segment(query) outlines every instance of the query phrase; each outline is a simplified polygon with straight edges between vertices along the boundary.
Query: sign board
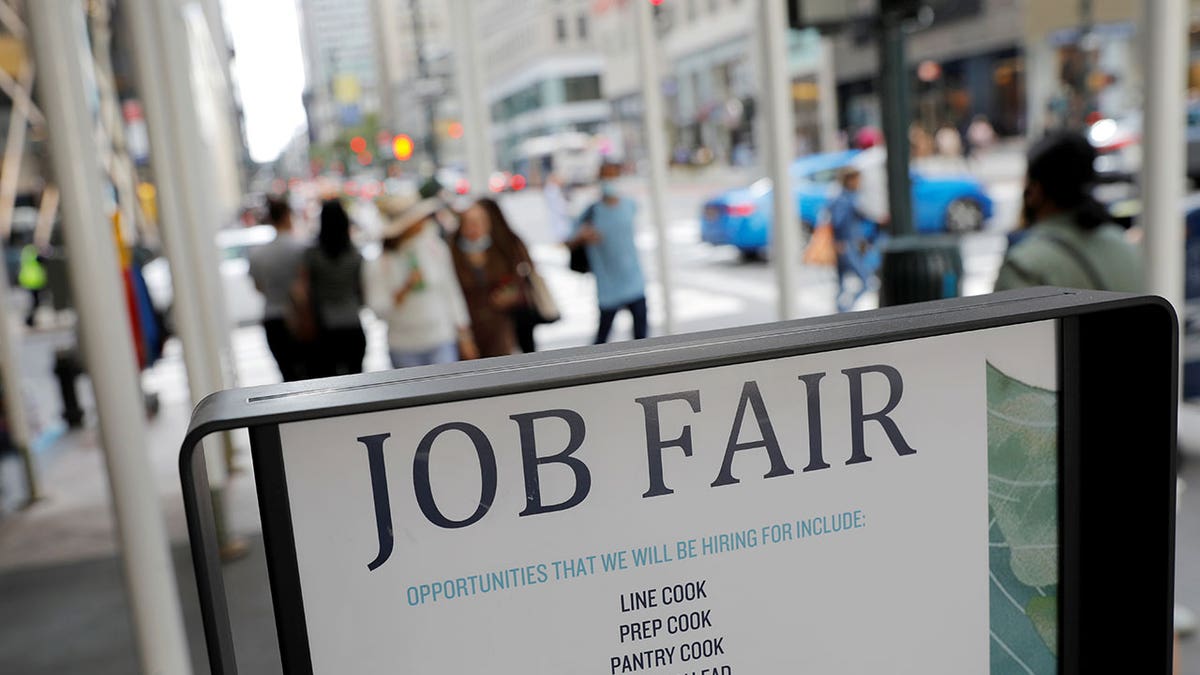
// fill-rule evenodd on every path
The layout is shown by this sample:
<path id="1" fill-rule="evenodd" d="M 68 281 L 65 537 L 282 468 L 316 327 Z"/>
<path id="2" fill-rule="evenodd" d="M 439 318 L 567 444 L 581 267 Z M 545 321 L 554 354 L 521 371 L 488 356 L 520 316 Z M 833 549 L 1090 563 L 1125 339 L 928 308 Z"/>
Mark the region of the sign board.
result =
<path id="1" fill-rule="evenodd" d="M 1137 572 L 1145 641 L 1121 621 L 1121 637 L 1150 673 L 1169 671 L 1171 530 L 1163 525 L 1173 518 L 1174 317 L 1160 300 L 1109 294 L 1041 290 L 628 344 L 223 393 L 201 405 L 188 443 L 217 428 L 250 427 L 283 663 L 287 672 L 552 673 L 1081 673 L 1091 642 L 1115 627 L 1088 619 L 1081 609 L 1107 602 L 1117 570 L 1124 579 Z M 186 447 L 181 457 L 212 661 L 230 672 L 229 631 L 201 505 L 202 456 Z M 1110 516 L 1155 524 L 1121 536 L 1137 555 L 1114 552 Z M 1119 461 L 1135 440 L 1138 458 Z M 1114 479 L 1128 500 L 1111 499 Z"/>

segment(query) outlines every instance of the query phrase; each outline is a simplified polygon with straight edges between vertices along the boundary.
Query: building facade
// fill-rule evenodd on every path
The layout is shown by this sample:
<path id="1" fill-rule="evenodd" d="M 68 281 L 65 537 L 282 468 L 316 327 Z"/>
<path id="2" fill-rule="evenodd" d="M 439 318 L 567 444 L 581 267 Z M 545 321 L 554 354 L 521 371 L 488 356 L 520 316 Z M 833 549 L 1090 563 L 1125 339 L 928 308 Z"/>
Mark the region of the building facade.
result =
<path id="1" fill-rule="evenodd" d="M 491 116 L 491 131 L 498 167 L 527 173 L 529 159 L 521 149 L 525 141 L 567 132 L 603 133 L 608 127 L 611 109 L 600 88 L 605 62 L 598 49 L 590 0 L 478 0 L 476 13 L 487 86 L 486 96 Z"/>
<path id="2" fill-rule="evenodd" d="M 376 37 L 373 31 L 371 0 L 298 0 L 306 78 L 304 102 L 307 115 L 310 141 L 317 144 L 327 144 L 336 140 L 342 129 L 360 125 L 367 114 L 378 114 L 379 104 L 377 93 L 379 63 L 376 50 Z"/>

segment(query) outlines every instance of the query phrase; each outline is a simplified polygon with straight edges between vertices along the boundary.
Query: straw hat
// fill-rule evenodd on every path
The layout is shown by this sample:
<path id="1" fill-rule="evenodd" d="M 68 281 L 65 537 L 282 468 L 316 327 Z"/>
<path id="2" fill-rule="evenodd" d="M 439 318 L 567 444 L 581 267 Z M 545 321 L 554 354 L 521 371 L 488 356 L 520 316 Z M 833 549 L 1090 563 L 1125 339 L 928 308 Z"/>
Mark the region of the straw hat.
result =
<path id="1" fill-rule="evenodd" d="M 423 222 L 432 216 L 443 207 L 441 200 L 434 198 L 421 199 L 418 194 L 412 194 L 383 196 L 376 200 L 376 205 L 385 221 L 381 233 L 384 240 L 400 236 L 413 227 Z"/>

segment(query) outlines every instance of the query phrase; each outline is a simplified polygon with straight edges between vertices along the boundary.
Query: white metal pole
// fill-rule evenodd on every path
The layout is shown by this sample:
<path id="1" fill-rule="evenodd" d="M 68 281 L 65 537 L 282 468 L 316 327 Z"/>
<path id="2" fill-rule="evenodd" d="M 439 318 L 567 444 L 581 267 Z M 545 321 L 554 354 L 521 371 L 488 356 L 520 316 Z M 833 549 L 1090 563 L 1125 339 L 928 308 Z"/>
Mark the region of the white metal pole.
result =
<path id="1" fill-rule="evenodd" d="M 157 53 L 165 78 L 156 85 L 164 87 L 171 114 L 168 129 L 172 136 L 174 154 L 169 157 L 179 171 L 181 204 L 189 225 L 182 230 L 188 237 L 187 244 L 192 263 L 195 284 L 190 295 L 200 302 L 204 318 L 206 351 L 212 358 L 212 379 L 222 387 L 232 381 L 233 367 L 230 336 L 231 328 L 225 307 L 219 272 L 219 257 L 215 241 L 215 235 L 223 215 L 219 213 L 214 165 L 197 114 L 196 92 L 193 88 L 193 66 L 188 32 L 183 18 L 184 6 L 191 4 L 190 0 L 160 0 L 150 3 L 157 19 Z M 216 143 L 225 139 L 211 139 Z"/>
<path id="2" fill-rule="evenodd" d="M 765 133 L 761 135 L 767 160 L 768 174 L 773 183 L 773 211 L 770 255 L 777 283 L 777 304 L 779 320 L 796 318 L 795 290 L 798 285 L 797 267 L 800 255 L 801 235 L 789 172 L 794 152 L 794 116 L 787 46 L 787 24 L 784 5 L 777 0 L 759 0 L 759 17 L 763 94 L 765 121 Z"/>
<path id="3" fill-rule="evenodd" d="M 71 264 L 70 277 L 80 319 L 84 353 L 94 388 L 128 593 L 143 673 L 188 675 L 191 671 L 180 606 L 162 511 L 146 446 L 144 411 L 131 330 L 119 271 L 116 247 L 105 212 L 94 127 L 94 84 L 84 66 L 91 63 L 82 5 L 74 0 L 43 0 L 27 3 L 35 55 L 42 76 L 39 88 L 45 105 L 52 164 L 62 195 L 64 232 Z"/>
<path id="4" fill-rule="evenodd" d="M 648 0 L 634 0 L 641 71 L 641 90 L 643 105 L 643 125 L 649 173 L 649 183 L 650 216 L 656 235 L 656 255 L 658 266 L 659 283 L 662 293 L 663 322 L 662 331 L 666 334 L 672 334 L 675 329 L 675 321 L 669 255 L 669 245 L 665 210 L 667 154 L 663 125 L 662 87 L 655 41 L 652 9 Z"/>
<path id="5" fill-rule="evenodd" d="M 19 330 L 12 322 L 12 290 L 9 285 L 7 274 L 0 272 L 0 375 L 4 384 L 3 402 L 11 438 L 24 463 L 27 499 L 30 504 L 40 498 L 35 461 L 32 450 L 32 437 L 21 384 Z M 18 95 L 13 97 L 9 129 L 7 134 L 2 168 L 0 172 L 0 238 L 7 239 L 13 220 L 22 159 L 26 152 L 25 144 L 30 105 L 27 93 L 33 85 L 34 65 L 27 59 L 22 65 L 18 85 Z M 0 243 L 0 255 L 6 247 Z"/>
<path id="6" fill-rule="evenodd" d="M 1143 210 L 1142 214 L 1146 259 L 1146 289 L 1170 301 L 1178 313 L 1183 317 L 1184 259 L 1185 230 L 1181 203 L 1184 192 L 1185 166 L 1184 160 L 1185 136 L 1185 40 L 1188 23 L 1188 3 L 1184 0 L 1154 0 L 1144 3 L 1145 97 L 1143 153 L 1144 157 L 1141 179 Z"/>
<path id="7" fill-rule="evenodd" d="M 182 182 L 170 131 L 170 107 L 164 87 L 165 76 L 155 43 L 157 32 L 151 5 L 156 0 L 128 0 L 124 6 L 126 27 L 135 53 L 136 76 L 146 113 L 153 174 L 156 183 L 160 226 L 164 246 L 170 266 L 174 299 L 173 316 L 182 344 L 190 394 L 193 404 L 221 387 L 212 380 L 209 360 L 220 357 L 209 352 L 204 332 L 204 317 L 199 303 L 191 300 L 196 286 L 193 261 L 188 253 L 187 220 L 182 207 Z"/>
<path id="8" fill-rule="evenodd" d="M 189 389 L 194 401 L 231 384 L 233 367 L 228 324 L 218 274 L 218 258 L 214 239 L 218 218 L 215 206 L 215 184 L 196 114 L 187 33 L 176 0 L 132 0 L 130 22 L 139 53 L 139 78 L 148 77 L 140 88 L 148 104 L 153 100 L 154 112 L 147 108 L 147 127 L 161 150 L 155 164 L 156 176 L 169 185 L 163 203 L 164 242 L 172 268 L 175 304 L 174 310 L 188 325 L 180 325 L 189 377 Z M 228 466 L 216 443 L 205 443 L 209 483 L 215 489 L 222 489 L 228 480 Z M 229 435 L 223 435 L 227 458 L 231 455 Z M 187 350 L 190 341 L 193 347 L 190 357 Z"/>
<path id="9" fill-rule="evenodd" d="M 488 188 L 488 180 L 495 166 L 495 159 L 490 137 L 490 115 L 484 96 L 485 79 L 482 72 L 482 64 L 478 50 L 479 36 L 474 14 L 475 0 L 450 0 L 450 16 L 453 32 L 457 84 L 463 120 L 468 169 L 468 178 L 472 190 L 484 194 Z"/>
<path id="10" fill-rule="evenodd" d="M 820 135 L 821 152 L 833 152 L 838 150 L 838 108 L 836 78 L 834 66 L 834 47 L 833 38 L 824 35 L 819 38 L 820 57 L 817 76 L 818 84 L 818 115 Z"/>

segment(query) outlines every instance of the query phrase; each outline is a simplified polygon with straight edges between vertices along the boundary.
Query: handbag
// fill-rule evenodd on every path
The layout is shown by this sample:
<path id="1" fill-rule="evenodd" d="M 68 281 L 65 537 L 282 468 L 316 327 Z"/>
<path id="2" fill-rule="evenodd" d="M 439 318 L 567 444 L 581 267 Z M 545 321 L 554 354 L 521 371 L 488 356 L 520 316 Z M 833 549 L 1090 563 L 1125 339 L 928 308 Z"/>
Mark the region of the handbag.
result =
<path id="1" fill-rule="evenodd" d="M 587 245 L 585 244 L 570 249 L 569 269 L 580 274 L 586 274 L 591 272 L 590 263 L 587 254 Z M 579 222 L 586 224 L 590 224 L 593 217 L 596 204 L 594 202 L 586 209 Z"/>
<path id="2" fill-rule="evenodd" d="M 556 322 L 561 318 L 561 314 L 554 298 L 542 276 L 533 268 L 526 277 L 528 287 L 527 294 L 529 301 L 530 307 L 534 312 L 539 323 L 547 324 Z"/>
<path id="3" fill-rule="evenodd" d="M 583 274 L 587 274 L 591 272 L 590 263 L 587 256 L 586 245 L 581 245 L 570 250 L 570 256 L 569 267 L 571 271 Z"/>
<path id="4" fill-rule="evenodd" d="M 284 316 L 285 325 L 294 340 L 298 343 L 306 344 L 315 342 L 319 331 L 309 268 L 303 266 L 289 287 L 288 301 Z"/>
<path id="5" fill-rule="evenodd" d="M 833 228 L 831 224 L 824 224 L 819 226 L 814 230 L 811 238 L 803 253 L 803 262 L 808 265 L 821 266 L 834 266 L 837 261 L 837 253 L 833 233 Z"/>

